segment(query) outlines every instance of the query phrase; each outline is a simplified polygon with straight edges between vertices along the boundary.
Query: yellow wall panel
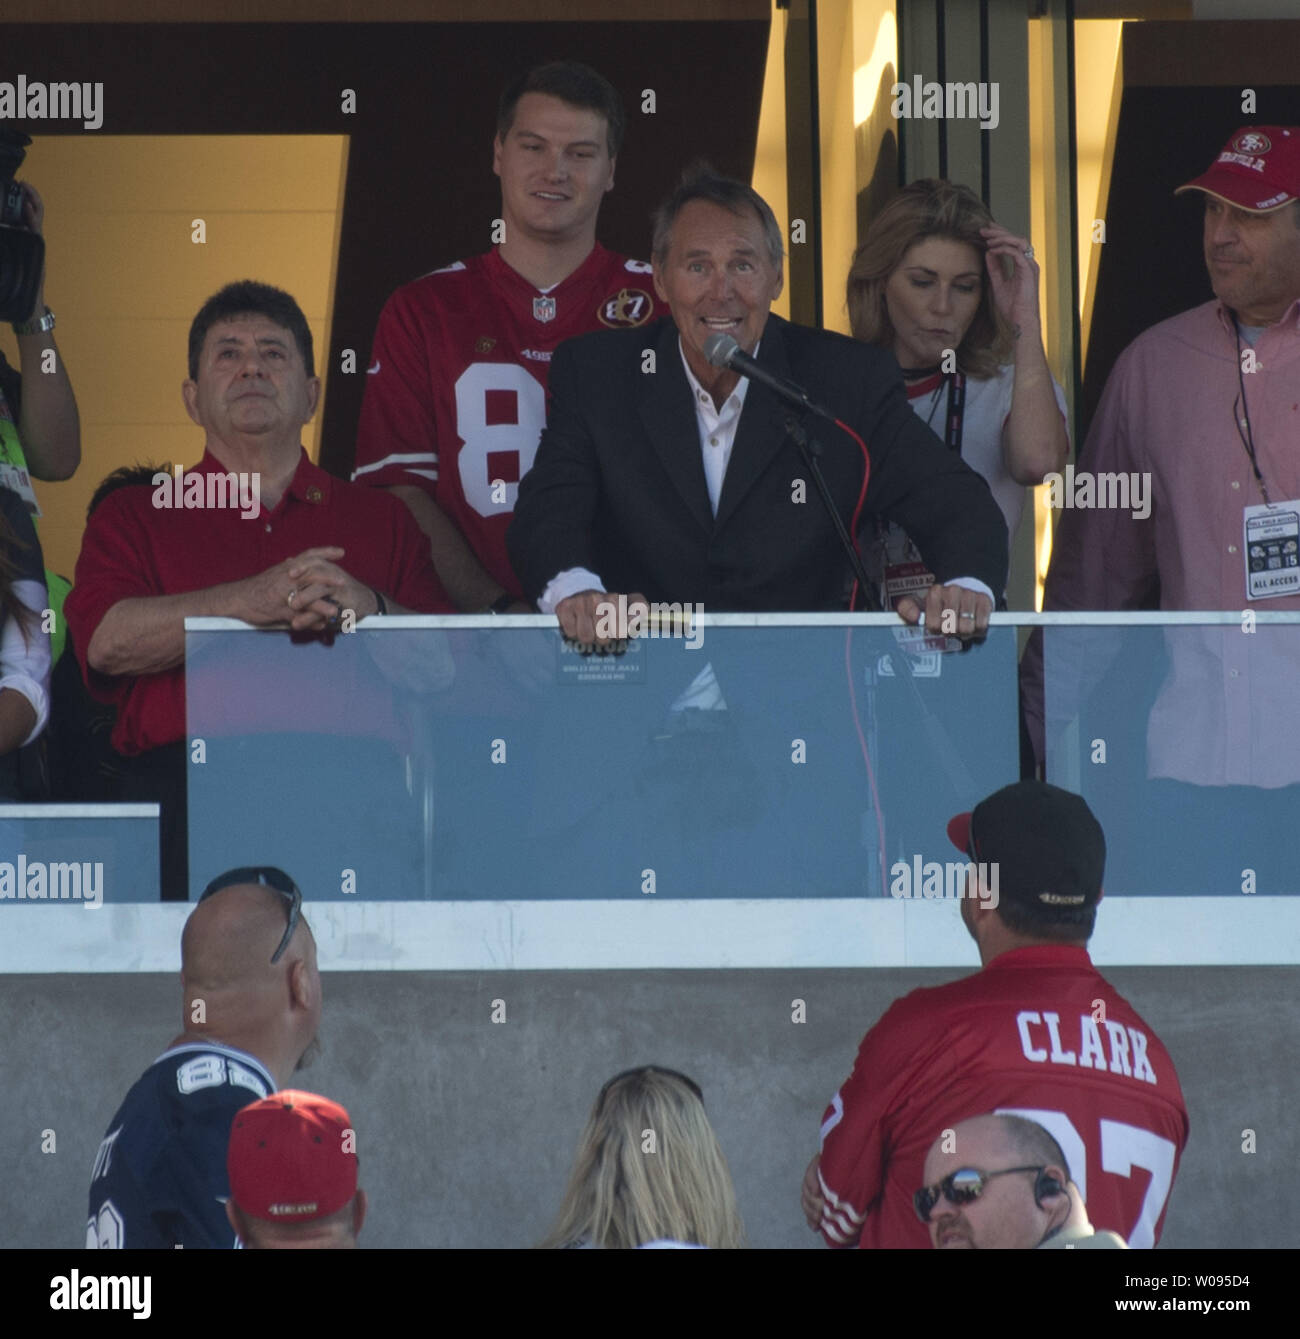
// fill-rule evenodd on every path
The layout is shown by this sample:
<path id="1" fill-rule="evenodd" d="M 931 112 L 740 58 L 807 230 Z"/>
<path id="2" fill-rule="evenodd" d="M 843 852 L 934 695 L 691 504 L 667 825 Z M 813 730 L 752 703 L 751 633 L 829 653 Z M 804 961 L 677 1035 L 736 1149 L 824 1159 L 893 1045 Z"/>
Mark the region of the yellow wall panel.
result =
<path id="1" fill-rule="evenodd" d="M 784 44 L 788 12 L 777 8 L 772 0 L 772 15 L 756 145 L 755 162 L 751 185 L 768 203 L 782 227 L 788 252 L 790 242 L 786 155 L 787 151 Z M 784 289 L 772 309 L 786 320 L 790 317 L 789 289 Z"/>
<path id="2" fill-rule="evenodd" d="M 1104 219 L 1122 88 L 1119 60 L 1123 20 L 1095 20 L 1074 22 L 1079 282 L 1082 356 L 1085 366 L 1089 331 L 1102 242 L 1093 239 L 1094 221 Z"/>
<path id="3" fill-rule="evenodd" d="M 184 426 L 193 430 L 198 444 L 203 440 L 185 413 L 179 388 L 186 375 L 185 350 L 190 320 L 96 319 L 79 322 L 65 333 L 61 316 L 58 338 L 78 400 L 82 422 L 83 473 L 92 467 L 92 443 L 87 440 L 94 428 L 129 426 L 151 434 L 157 429 L 173 430 Z M 41 485 L 41 498 L 50 485 Z"/>
<path id="4" fill-rule="evenodd" d="M 881 136 L 893 130 L 889 98 L 880 96 L 893 81 L 897 60 L 896 18 L 894 0 L 820 0 L 818 15 L 824 322 L 826 328 L 850 334 L 846 297 L 847 276 L 859 241 L 859 196 L 873 180 Z"/>
<path id="5" fill-rule="evenodd" d="M 249 210 L 333 210 L 337 201 L 337 181 L 345 137 L 321 135 L 305 136 L 95 136 L 36 137 L 21 171 L 37 184 L 52 211 L 82 209 L 99 216 L 120 212 L 185 211 L 197 206 L 230 209 L 232 198 Z"/>
<path id="6" fill-rule="evenodd" d="M 233 279 L 255 278 L 291 291 L 309 318 L 324 316 L 334 239 L 334 213 L 250 212 L 227 208 L 220 212 L 111 214 L 97 218 L 75 214 L 65 221 L 80 235 L 93 240 L 66 251 L 61 247 L 51 262 L 47 301 L 54 308 L 56 287 L 61 294 L 60 327 L 71 322 L 64 318 L 70 298 L 79 319 L 102 320 L 124 315 L 148 319 L 190 319 L 208 296 Z M 207 241 L 193 242 L 191 222 L 201 216 Z"/>
<path id="7" fill-rule="evenodd" d="M 849 330 L 845 291 L 850 261 L 857 242 L 857 171 L 854 114 L 854 0 L 821 0 L 818 7 L 823 301 L 823 326 L 847 335 Z"/>

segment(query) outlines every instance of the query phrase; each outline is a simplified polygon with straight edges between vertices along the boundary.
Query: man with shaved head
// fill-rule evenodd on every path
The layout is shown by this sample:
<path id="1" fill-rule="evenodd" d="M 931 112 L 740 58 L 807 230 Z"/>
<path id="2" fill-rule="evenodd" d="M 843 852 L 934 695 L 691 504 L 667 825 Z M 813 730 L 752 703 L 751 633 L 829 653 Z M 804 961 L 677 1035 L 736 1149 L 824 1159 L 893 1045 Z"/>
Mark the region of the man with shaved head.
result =
<path id="1" fill-rule="evenodd" d="M 1068 1163 L 1057 1141 L 1043 1126 L 1021 1117 L 996 1113 L 967 1119 L 941 1132 L 926 1156 L 923 1175 L 925 1184 L 912 1197 L 917 1215 L 928 1227 L 933 1246 L 946 1249 L 1030 1249 L 1040 1247 L 1124 1248 L 1125 1243 L 1115 1232 L 1096 1232 L 1089 1222 L 1083 1196 L 1071 1178 Z"/>
<path id="2" fill-rule="evenodd" d="M 226 1156 L 233 1117 L 249 1102 L 284 1087 L 291 1074 L 314 1054 L 321 1013 L 321 985 L 314 938 L 301 912 L 302 893 L 283 871 L 270 867 L 243 867 L 229 871 L 207 885 L 182 934 L 182 1032 L 133 1086 L 110 1124 L 92 1170 L 87 1246 L 106 1248 L 231 1248 L 236 1240 L 224 1206 L 229 1195 Z"/>

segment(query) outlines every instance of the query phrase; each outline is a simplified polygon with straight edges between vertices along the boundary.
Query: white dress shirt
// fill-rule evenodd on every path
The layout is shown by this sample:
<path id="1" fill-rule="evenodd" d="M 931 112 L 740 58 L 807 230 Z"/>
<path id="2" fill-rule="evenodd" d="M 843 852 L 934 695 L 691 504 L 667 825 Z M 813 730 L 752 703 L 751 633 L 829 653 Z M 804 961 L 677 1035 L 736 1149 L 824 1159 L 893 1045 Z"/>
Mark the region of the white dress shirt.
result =
<path id="1" fill-rule="evenodd" d="M 715 517 L 749 381 L 742 377 L 719 411 L 712 397 L 701 385 L 686 360 L 679 336 L 679 351 L 695 407 L 704 469 L 711 507 Z M 586 590 L 605 590 L 604 583 L 598 575 L 585 568 L 573 568 L 560 573 L 549 582 L 538 602 L 541 613 L 553 613 L 560 601 Z"/>

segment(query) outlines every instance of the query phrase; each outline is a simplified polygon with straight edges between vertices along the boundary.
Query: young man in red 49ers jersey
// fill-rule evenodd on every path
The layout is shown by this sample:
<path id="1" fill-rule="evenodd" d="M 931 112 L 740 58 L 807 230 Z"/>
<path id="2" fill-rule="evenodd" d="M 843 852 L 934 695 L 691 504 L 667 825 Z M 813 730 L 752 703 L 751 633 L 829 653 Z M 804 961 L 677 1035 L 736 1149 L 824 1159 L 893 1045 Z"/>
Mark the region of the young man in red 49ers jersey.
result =
<path id="1" fill-rule="evenodd" d="M 521 478 L 532 465 L 546 416 L 545 390 L 552 351 L 564 340 L 590 331 L 643 325 L 656 315 L 649 265 L 608 252 L 595 241 L 597 216 L 604 194 L 614 186 L 614 169 L 625 126 L 619 95 L 600 74 L 574 61 L 539 66 L 507 89 L 501 98 L 493 166 L 501 182 L 504 239 L 496 249 L 426 275 L 396 291 L 385 306 L 376 331 L 360 422 L 353 481 L 389 489 L 408 505 L 430 542 L 435 568 L 454 601 L 464 612 L 531 612 L 508 560 L 505 539 Z"/>
<path id="2" fill-rule="evenodd" d="M 949 836 L 975 863 L 961 907 L 962 918 L 979 948 L 983 971 L 945 986 L 916 990 L 893 1004 L 862 1041 L 854 1070 L 825 1112 L 820 1153 L 807 1168 L 802 1197 L 806 1218 L 831 1246 L 928 1247 L 930 1237 L 913 1210 L 912 1192 L 922 1184 L 926 1154 L 937 1132 L 989 1111 L 1019 1116 L 1044 1126 L 1060 1145 L 1095 1228 L 1119 1233 L 1133 1248 L 1152 1247 L 1159 1238 L 1169 1193 L 1188 1134 L 1188 1117 L 1173 1062 L 1154 1031 L 1093 967 L 1086 949 L 1102 892 L 1105 844 L 1100 826 L 1081 797 L 1032 780 L 1005 787 L 950 823 Z"/>

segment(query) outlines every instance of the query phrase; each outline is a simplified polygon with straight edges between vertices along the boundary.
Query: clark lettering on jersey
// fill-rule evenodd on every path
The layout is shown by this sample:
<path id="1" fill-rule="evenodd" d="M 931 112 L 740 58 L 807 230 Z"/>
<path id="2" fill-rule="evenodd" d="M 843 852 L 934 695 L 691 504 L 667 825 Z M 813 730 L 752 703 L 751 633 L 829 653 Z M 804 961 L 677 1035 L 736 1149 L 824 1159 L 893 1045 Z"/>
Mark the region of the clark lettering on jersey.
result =
<path id="1" fill-rule="evenodd" d="M 1148 1040 L 1146 1034 L 1138 1028 L 1107 1019 L 1101 1025 L 1089 1014 L 1079 1015 L 1076 1028 L 1067 1023 L 1068 1038 L 1075 1048 L 1066 1050 L 1062 1040 L 1060 1015 L 1056 1012 L 1023 1010 L 1016 1017 L 1022 1054 L 1032 1062 L 1105 1070 L 1157 1085 L 1158 1080 L 1148 1058 Z M 1103 1045 L 1103 1028 L 1108 1047 Z"/>

